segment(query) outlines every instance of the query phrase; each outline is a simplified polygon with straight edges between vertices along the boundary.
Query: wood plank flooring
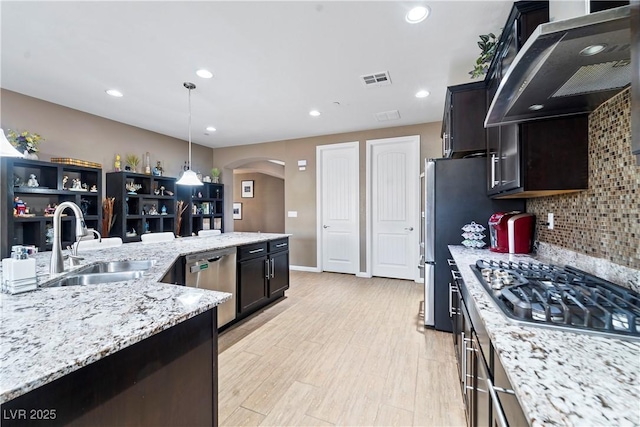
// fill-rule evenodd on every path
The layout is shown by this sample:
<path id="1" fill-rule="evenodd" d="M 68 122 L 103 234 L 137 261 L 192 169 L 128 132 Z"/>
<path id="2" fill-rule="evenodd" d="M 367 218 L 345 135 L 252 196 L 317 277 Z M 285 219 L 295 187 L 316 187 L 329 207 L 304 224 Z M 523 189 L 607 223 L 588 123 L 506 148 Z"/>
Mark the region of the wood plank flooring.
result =
<path id="1" fill-rule="evenodd" d="M 222 426 L 464 426 L 466 422 L 457 375 L 451 335 L 422 328 L 419 312 L 423 286 L 409 281 L 378 278 L 365 279 L 343 274 L 292 272 L 290 289 L 286 292 L 287 298 L 222 334 L 219 339 L 219 421 Z"/>

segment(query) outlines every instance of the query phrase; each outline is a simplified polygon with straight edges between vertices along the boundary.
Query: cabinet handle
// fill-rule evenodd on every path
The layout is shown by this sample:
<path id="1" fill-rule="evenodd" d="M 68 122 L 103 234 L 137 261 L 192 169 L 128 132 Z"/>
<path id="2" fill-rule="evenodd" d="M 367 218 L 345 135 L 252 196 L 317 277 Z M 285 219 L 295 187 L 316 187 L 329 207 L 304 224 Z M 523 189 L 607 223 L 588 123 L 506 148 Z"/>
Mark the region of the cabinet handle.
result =
<path id="1" fill-rule="evenodd" d="M 501 406 L 499 402 L 498 397 L 496 391 L 496 387 L 494 387 L 492 382 L 490 378 L 486 378 L 487 388 L 491 397 L 492 405 L 498 421 L 500 427 L 508 427 L 508 423 L 507 423 L 505 415 Z"/>
<path id="2" fill-rule="evenodd" d="M 457 287 L 454 283 L 449 283 L 449 316 L 452 318 L 454 314 L 459 314 L 459 311 L 454 309 L 453 304 L 453 298 L 454 298 L 453 294 L 459 292 Z"/>
<path id="3" fill-rule="evenodd" d="M 455 270 L 451 270 L 451 273 L 454 280 L 456 283 L 458 280 L 462 280 L 462 278 L 460 272 Z"/>
<path id="4" fill-rule="evenodd" d="M 277 243 L 276 248 L 284 247 L 287 246 L 287 243 L 280 243 L 282 244 L 278 244 Z"/>
<path id="5" fill-rule="evenodd" d="M 271 264 L 271 276 L 269 277 L 274 278 L 275 272 L 274 264 L 274 260 L 273 258 L 270 260 Z"/>
<path id="6" fill-rule="evenodd" d="M 450 266 L 455 266 L 457 265 L 455 261 L 452 259 L 447 259 L 447 264 Z"/>
<path id="7" fill-rule="evenodd" d="M 266 272 L 265 279 L 267 279 L 268 280 L 270 276 L 269 267 L 269 260 L 267 259 L 265 259 L 265 264 Z"/>
<path id="8" fill-rule="evenodd" d="M 462 349 L 462 355 L 461 353 L 462 359 L 462 366 L 463 370 L 462 374 L 463 386 L 463 394 L 465 395 L 467 394 L 466 389 L 467 391 L 467 371 L 466 352 L 467 354 L 466 347 L 466 342 L 464 330 L 461 334 L 462 340 L 461 339 Z"/>
<path id="9" fill-rule="evenodd" d="M 264 251 L 264 248 L 259 248 L 261 249 L 251 250 L 248 252 L 251 254 L 258 253 Z"/>

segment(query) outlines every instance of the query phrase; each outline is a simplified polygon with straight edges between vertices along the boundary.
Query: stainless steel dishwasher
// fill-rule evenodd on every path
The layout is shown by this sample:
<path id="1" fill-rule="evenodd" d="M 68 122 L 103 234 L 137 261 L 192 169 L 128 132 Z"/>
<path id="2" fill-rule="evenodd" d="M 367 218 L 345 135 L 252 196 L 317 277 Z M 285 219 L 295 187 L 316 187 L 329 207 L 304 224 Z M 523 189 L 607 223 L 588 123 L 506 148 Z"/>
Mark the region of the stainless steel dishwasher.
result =
<path id="1" fill-rule="evenodd" d="M 236 316 L 236 248 L 229 248 L 212 251 L 204 252 L 186 256 L 185 271 L 185 286 L 231 293 L 232 295 L 231 299 L 218 306 L 217 317 L 219 328 L 234 320 Z"/>

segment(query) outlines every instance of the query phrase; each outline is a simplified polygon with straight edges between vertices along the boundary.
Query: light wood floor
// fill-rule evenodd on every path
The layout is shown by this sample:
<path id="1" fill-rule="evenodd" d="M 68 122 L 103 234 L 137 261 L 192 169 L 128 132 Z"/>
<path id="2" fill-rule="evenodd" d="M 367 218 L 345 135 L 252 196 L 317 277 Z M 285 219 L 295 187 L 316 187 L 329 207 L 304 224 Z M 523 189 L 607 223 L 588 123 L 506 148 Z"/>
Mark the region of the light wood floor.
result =
<path id="1" fill-rule="evenodd" d="M 413 282 L 380 278 L 366 279 L 341 274 L 292 272 L 290 288 L 286 298 L 256 316 L 221 335 L 219 339 L 219 423 L 223 426 L 326 426 L 334 425 L 371 426 L 440 426 L 465 425 L 464 409 L 458 383 L 451 334 L 421 328 L 419 314 L 423 286 Z"/>

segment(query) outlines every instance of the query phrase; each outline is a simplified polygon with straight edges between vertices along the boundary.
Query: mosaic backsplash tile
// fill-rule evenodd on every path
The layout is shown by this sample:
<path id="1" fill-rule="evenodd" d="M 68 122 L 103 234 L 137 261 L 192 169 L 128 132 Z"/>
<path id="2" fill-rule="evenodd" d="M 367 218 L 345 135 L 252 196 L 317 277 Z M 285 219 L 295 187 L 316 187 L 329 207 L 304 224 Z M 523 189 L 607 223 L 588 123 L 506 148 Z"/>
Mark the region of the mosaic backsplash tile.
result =
<path id="1" fill-rule="evenodd" d="M 630 145 L 631 129 L 630 90 L 626 89 L 601 106 L 589 116 L 589 189 L 585 192 L 531 199 L 527 200 L 527 210 L 538 217 L 537 240 L 566 248 L 576 252 L 607 260 L 613 263 L 635 269 L 640 269 L 640 169 L 631 153 Z M 543 224 L 549 212 L 554 213 L 554 230 L 549 230 Z"/>

